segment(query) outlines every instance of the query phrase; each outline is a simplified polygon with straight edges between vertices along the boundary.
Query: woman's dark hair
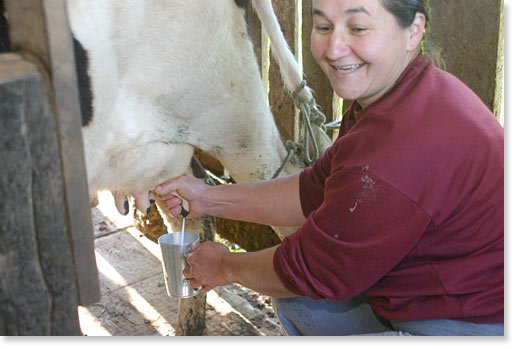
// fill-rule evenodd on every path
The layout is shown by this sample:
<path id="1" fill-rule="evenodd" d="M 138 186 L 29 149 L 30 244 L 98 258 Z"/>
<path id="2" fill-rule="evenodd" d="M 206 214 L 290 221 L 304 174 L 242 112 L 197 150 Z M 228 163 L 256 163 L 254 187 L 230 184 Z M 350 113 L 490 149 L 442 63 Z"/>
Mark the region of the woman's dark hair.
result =
<path id="1" fill-rule="evenodd" d="M 394 15 L 399 25 L 403 28 L 407 28 L 413 23 L 416 13 L 419 12 L 425 15 L 426 19 L 426 26 L 429 21 L 429 14 L 427 4 L 427 0 L 380 0 L 385 8 Z M 313 12 L 313 0 L 311 0 L 311 9 Z"/>
<path id="2" fill-rule="evenodd" d="M 427 8 L 427 0 L 381 0 L 384 6 L 389 12 L 393 14 L 397 21 L 400 27 L 405 28 L 409 27 L 413 22 L 415 18 L 416 13 L 421 13 L 425 15 L 426 19 L 426 23 L 429 22 L 429 14 Z"/>
<path id="3" fill-rule="evenodd" d="M 426 27 L 424 37 L 421 44 L 422 52 L 431 57 L 437 66 L 445 70 L 446 66 L 441 54 L 441 50 L 434 46 L 431 41 L 426 40 L 426 36 L 430 29 L 429 28 L 430 17 L 429 8 L 427 4 L 427 0 L 380 0 L 386 10 L 393 14 L 396 19 L 398 25 L 402 28 L 408 28 L 413 22 L 417 13 L 420 13 L 424 15 L 426 19 Z"/>

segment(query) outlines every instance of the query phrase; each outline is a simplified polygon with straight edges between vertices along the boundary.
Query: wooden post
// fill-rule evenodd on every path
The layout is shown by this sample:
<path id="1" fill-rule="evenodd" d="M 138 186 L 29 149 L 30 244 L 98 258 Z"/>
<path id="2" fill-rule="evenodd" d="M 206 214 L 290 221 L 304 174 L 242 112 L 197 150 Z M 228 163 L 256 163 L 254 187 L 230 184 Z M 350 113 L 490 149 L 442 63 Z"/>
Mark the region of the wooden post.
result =
<path id="1" fill-rule="evenodd" d="M 55 116 L 59 149 L 53 155 L 61 160 L 63 180 L 64 199 L 67 215 L 64 223 L 71 242 L 75 266 L 79 304 L 86 305 L 99 301 L 100 293 L 97 268 L 94 254 L 93 229 L 87 184 L 82 138 L 80 110 L 72 40 L 67 19 L 65 0 L 5 0 L 9 23 L 9 31 L 12 50 L 21 54 L 25 59 L 33 61 L 37 65 L 46 85 L 51 110 Z"/>
<path id="2" fill-rule="evenodd" d="M 451 1 L 429 0 L 428 2 L 431 12 L 431 18 L 429 36 L 426 40 L 430 50 L 442 60 L 445 66 L 443 68 L 456 76 L 472 89 L 494 113 L 499 118 L 502 100 L 502 93 L 504 54 L 503 50 L 504 42 L 503 18 L 504 0 L 455 0 Z"/>
<path id="3" fill-rule="evenodd" d="M 306 80 L 308 86 L 313 89 L 316 102 L 326 117 L 326 122 L 334 121 L 335 113 L 333 109 L 333 90 L 327 77 L 315 60 L 311 52 L 311 35 L 313 23 L 311 11 L 311 0 L 303 0 L 302 11 L 303 15 L 302 26 L 302 30 L 303 48 L 302 52 L 303 56 L 303 70 Z"/>
<path id="4" fill-rule="evenodd" d="M 197 296 L 190 298 L 180 298 L 177 319 L 175 324 L 176 336 L 201 336 L 205 334 L 206 328 L 206 292 L 200 292 Z M 201 242 L 214 240 L 214 233 L 216 229 L 214 217 L 205 216 L 198 219 L 190 220 L 188 226 L 187 230 L 197 232 L 200 236 L 200 240 Z"/>
<path id="5" fill-rule="evenodd" d="M 206 293 L 202 292 L 194 297 L 180 299 L 177 320 L 175 324 L 176 331 L 176 335 L 181 336 L 199 336 L 204 334 L 206 329 Z M 205 241 L 214 241 L 214 237 L 216 229 L 216 222 L 214 217 L 210 216 L 203 216 L 198 219 L 188 220 L 187 231 L 193 231 L 199 234 L 201 243 Z M 203 179 L 208 185 L 214 185 L 197 159 L 194 156 L 191 161 L 191 168 L 193 175 L 197 178 Z"/>
<path id="6" fill-rule="evenodd" d="M 297 127 L 295 107 L 294 102 L 289 93 L 285 90 L 279 67 L 272 57 L 270 58 L 269 81 L 270 90 L 269 93 L 269 103 L 281 136 L 283 140 L 295 140 L 298 138 L 295 131 Z M 287 42 L 292 49 L 296 47 L 296 2 L 292 1 L 272 0 L 274 10 Z"/>

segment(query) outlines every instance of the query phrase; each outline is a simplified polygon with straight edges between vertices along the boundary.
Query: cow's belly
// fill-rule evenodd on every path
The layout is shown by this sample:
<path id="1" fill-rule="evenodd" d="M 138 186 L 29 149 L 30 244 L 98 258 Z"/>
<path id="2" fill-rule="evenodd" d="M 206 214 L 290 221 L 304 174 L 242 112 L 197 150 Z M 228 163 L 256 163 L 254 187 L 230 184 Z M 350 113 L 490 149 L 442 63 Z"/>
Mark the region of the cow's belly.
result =
<path id="1" fill-rule="evenodd" d="M 98 190 L 111 190 L 135 196 L 145 193 L 150 189 L 170 178 L 178 176 L 187 172 L 195 148 L 187 144 L 175 144 L 154 140 L 146 142 L 130 140 L 120 134 L 118 139 L 108 137 L 101 139 L 89 136 L 84 137 L 85 141 L 92 141 L 92 144 L 85 144 L 86 166 L 88 174 L 90 195 L 93 197 Z M 91 132 L 91 130 L 83 130 L 83 133 Z"/>

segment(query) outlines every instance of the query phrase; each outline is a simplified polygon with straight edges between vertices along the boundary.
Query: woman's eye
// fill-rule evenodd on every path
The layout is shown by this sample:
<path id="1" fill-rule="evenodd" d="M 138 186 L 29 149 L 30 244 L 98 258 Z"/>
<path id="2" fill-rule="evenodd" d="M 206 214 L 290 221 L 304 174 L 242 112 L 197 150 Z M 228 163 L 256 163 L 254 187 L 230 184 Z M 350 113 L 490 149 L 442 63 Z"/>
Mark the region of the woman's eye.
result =
<path id="1" fill-rule="evenodd" d="M 367 28 L 365 27 L 353 27 L 352 26 L 351 31 L 357 34 L 362 34 L 366 32 L 367 30 Z"/>
<path id="2" fill-rule="evenodd" d="M 319 26 L 315 26 L 315 30 L 322 33 L 329 32 L 331 28 L 329 27 L 331 26 L 321 25 L 317 25 Z"/>

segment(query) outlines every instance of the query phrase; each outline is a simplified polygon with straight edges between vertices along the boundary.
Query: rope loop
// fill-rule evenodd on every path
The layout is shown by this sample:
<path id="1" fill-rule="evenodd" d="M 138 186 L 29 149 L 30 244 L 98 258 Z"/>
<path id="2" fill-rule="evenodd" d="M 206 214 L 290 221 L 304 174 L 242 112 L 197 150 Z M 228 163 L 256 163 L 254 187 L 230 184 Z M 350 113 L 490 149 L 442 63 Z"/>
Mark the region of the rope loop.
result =
<path id="1" fill-rule="evenodd" d="M 273 177 L 275 179 L 284 168 L 287 162 L 291 161 L 294 155 L 296 154 L 302 157 L 307 165 L 312 165 L 317 158 L 321 155 L 320 147 L 319 147 L 313 127 L 318 127 L 325 133 L 327 129 L 325 125 L 326 119 L 325 115 L 319 110 L 313 97 L 307 100 L 301 98 L 300 94 L 307 84 L 304 79 L 292 93 L 292 97 L 294 100 L 296 106 L 300 111 L 304 127 L 304 134 L 299 142 L 286 141 L 286 146 L 288 154 L 281 166 L 276 172 Z"/>
<path id="2" fill-rule="evenodd" d="M 295 103 L 302 114 L 304 123 L 304 135 L 302 141 L 305 145 L 303 156 L 307 164 L 311 165 L 321 154 L 320 148 L 313 130 L 313 126 L 319 127 L 324 132 L 326 132 L 325 121 L 326 123 L 326 117 L 318 108 L 313 97 L 308 101 L 303 101 L 299 98 L 300 92 L 306 85 L 306 81 L 304 80 L 294 92 Z"/>
<path id="3" fill-rule="evenodd" d="M 292 98 L 293 98 L 296 105 L 298 107 L 299 104 L 306 101 L 301 101 L 300 94 L 307 84 L 305 80 L 302 80 L 298 87 L 292 92 Z"/>
<path id="4" fill-rule="evenodd" d="M 283 161 L 280 167 L 274 174 L 272 178 L 273 179 L 277 178 L 284 168 L 288 162 L 290 162 L 293 157 L 297 152 L 299 148 L 297 143 L 295 143 L 291 141 L 287 141 L 286 143 L 286 147 L 288 151 L 288 153 L 286 157 Z"/>

